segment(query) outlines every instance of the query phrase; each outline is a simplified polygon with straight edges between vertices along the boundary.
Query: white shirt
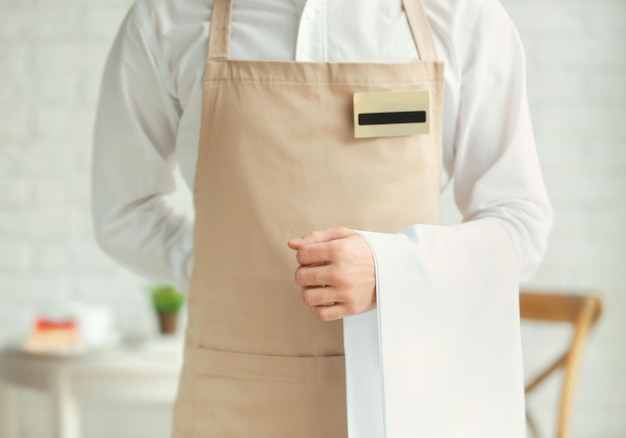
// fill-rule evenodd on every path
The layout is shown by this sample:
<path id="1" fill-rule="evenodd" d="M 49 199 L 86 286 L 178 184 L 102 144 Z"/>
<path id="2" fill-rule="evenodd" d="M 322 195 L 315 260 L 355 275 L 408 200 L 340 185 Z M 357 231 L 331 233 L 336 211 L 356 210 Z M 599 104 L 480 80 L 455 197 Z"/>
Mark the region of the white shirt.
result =
<path id="1" fill-rule="evenodd" d="M 454 196 L 465 223 L 455 227 L 414 226 L 396 235 L 361 232 L 373 249 L 377 265 L 378 311 L 345 321 L 346 341 L 369 329 L 379 341 L 381 384 L 386 425 L 352 426 L 351 436 L 365 436 L 377 427 L 385 429 L 388 437 L 445 436 L 513 437 L 523 428 L 523 395 L 519 395 L 521 371 L 516 293 L 517 280 L 532 275 L 543 257 L 553 214 L 541 178 L 527 104 L 523 51 L 515 28 L 497 0 L 423 0 L 431 24 L 440 60 L 445 63 L 445 85 L 442 189 L 454 178 Z M 206 58 L 211 0 L 139 0 L 126 17 L 110 54 L 104 75 L 94 143 L 93 182 L 93 211 L 96 234 L 103 249 L 126 266 L 142 274 L 187 289 L 193 260 L 192 221 L 174 213 L 164 197 L 176 189 L 172 173 L 177 162 L 187 186 L 192 187 L 199 135 L 203 69 Z M 232 22 L 231 55 L 232 59 L 288 60 L 326 62 L 394 62 L 420 59 L 399 0 L 235 0 Z M 400 418 L 409 433 L 395 428 L 394 416 L 405 404 L 422 405 L 394 375 L 420 372 L 429 343 L 449 344 L 449 349 L 436 355 L 470 366 L 473 374 L 457 383 L 488 395 L 473 400 L 470 389 L 453 394 L 442 390 L 440 385 L 455 384 L 454 380 L 438 380 L 424 368 L 428 381 L 417 382 L 426 401 L 421 415 Z M 438 416 L 445 411 L 466 416 L 473 426 L 463 423 L 462 436 Z M 450 346 L 448 340 L 465 332 L 475 354 L 468 359 L 459 343 Z M 391 346 L 420 338 L 414 357 Z M 423 331 L 408 327 L 398 315 L 408 310 L 415 312 L 408 320 L 419 319 Z M 412 263 L 411 271 L 401 270 L 394 262 L 400 254 Z M 492 324 L 487 328 L 467 321 L 465 312 Z M 458 373 L 447 361 L 439 364 L 443 376 Z M 493 361 L 493 348 L 504 348 L 501 362 Z M 416 285 L 428 285 L 429 294 L 416 293 Z M 500 324 L 506 325 L 499 338 L 493 329 Z M 485 373 L 491 373 L 491 382 L 484 382 Z M 484 415 L 491 410 L 489 427 Z M 419 334 L 432 333 L 428 340 Z M 412 430 L 405 423 L 416 423 Z"/>

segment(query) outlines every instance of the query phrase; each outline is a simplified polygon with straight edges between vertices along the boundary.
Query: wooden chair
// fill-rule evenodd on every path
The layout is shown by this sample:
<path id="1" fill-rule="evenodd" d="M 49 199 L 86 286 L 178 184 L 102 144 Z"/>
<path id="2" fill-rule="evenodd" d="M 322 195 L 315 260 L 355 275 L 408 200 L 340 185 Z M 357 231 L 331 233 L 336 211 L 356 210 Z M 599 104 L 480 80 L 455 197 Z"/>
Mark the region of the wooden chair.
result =
<path id="1" fill-rule="evenodd" d="M 526 385 L 525 394 L 530 393 L 558 369 L 563 367 L 564 371 L 558 418 L 557 438 L 569 438 L 571 417 L 574 401 L 574 393 L 584 344 L 589 333 L 596 323 L 603 312 L 603 302 L 599 297 L 590 295 L 567 295 L 550 292 L 530 291 L 520 291 L 520 312 L 522 320 L 527 320 L 560 323 L 568 323 L 573 325 L 573 336 L 568 349 L 555 361 Z M 531 432 L 535 438 L 540 437 L 536 424 L 527 411 L 527 421 Z"/>

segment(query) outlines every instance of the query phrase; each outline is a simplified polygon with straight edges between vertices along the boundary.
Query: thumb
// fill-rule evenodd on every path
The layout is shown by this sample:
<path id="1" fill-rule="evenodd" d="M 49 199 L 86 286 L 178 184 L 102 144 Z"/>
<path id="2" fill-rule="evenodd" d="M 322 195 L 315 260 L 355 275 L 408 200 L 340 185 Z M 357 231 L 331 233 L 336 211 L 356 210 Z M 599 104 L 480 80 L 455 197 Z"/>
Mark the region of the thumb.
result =
<path id="1" fill-rule="evenodd" d="M 288 242 L 288 246 L 292 249 L 297 250 L 305 244 L 311 244 L 322 243 L 344 238 L 356 234 L 356 232 L 346 227 L 339 227 L 341 228 L 336 228 L 324 230 L 318 230 L 310 232 L 299 238 L 292 239 Z"/>

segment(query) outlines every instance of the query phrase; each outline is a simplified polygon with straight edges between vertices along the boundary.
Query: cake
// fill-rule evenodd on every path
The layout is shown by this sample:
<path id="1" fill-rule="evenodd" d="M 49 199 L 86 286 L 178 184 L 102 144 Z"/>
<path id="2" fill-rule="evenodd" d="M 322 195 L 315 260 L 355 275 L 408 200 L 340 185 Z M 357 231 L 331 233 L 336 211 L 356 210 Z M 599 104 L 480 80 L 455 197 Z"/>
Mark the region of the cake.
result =
<path id="1" fill-rule="evenodd" d="M 47 353 L 71 350 L 77 348 L 80 343 L 78 326 L 74 320 L 54 321 L 40 318 L 35 321 L 25 344 L 25 350 L 34 353 Z"/>

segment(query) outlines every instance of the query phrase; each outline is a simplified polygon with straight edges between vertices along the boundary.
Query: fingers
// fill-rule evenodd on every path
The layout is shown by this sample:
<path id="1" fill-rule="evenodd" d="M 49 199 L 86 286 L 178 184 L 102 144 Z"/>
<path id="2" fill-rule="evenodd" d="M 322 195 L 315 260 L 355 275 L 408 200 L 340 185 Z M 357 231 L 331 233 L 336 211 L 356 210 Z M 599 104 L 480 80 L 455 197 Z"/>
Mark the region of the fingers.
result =
<path id="1" fill-rule="evenodd" d="M 303 288 L 302 296 L 304 301 L 310 308 L 317 318 L 323 321 L 331 321 L 341 319 L 349 315 L 348 306 L 340 301 L 342 298 L 335 288 L 329 287 L 314 287 L 312 288 Z"/>
<path id="2" fill-rule="evenodd" d="M 295 273 L 295 281 L 297 285 L 305 287 L 314 287 L 326 285 L 327 286 L 332 285 L 336 285 L 337 279 L 333 268 L 329 265 L 323 265 L 319 266 L 300 266 Z"/>
<path id="3" fill-rule="evenodd" d="M 330 262 L 334 257 L 333 253 L 334 249 L 332 243 L 320 243 L 318 244 L 313 244 L 301 246 L 297 251 L 296 255 L 296 259 L 299 265 L 306 266 L 306 265 L 323 264 Z"/>
<path id="4" fill-rule="evenodd" d="M 316 315 L 321 321 L 331 321 L 366 312 L 376 307 L 376 289 L 374 260 L 370 247 L 364 239 L 356 232 L 347 228 L 337 228 L 329 230 L 315 231 L 299 238 L 290 240 L 288 246 L 296 251 L 296 258 L 299 265 L 295 274 L 295 282 L 302 287 L 302 300 Z"/>
<path id="5" fill-rule="evenodd" d="M 319 306 L 312 308 L 313 311 L 320 320 L 325 322 L 330 321 L 338 320 L 344 318 L 349 315 L 346 305 L 337 304 L 336 305 L 324 306 Z"/>
<path id="6" fill-rule="evenodd" d="M 302 246 L 297 250 L 296 257 L 297 263 L 303 266 L 318 264 L 331 264 L 345 259 L 350 256 L 353 246 L 351 241 L 352 237 L 348 236 L 347 238 L 338 239 L 326 242 L 314 244 L 306 244 Z"/>
<path id="7" fill-rule="evenodd" d="M 292 249 L 297 250 L 304 245 L 309 244 L 313 244 L 326 242 L 347 237 L 351 235 L 356 234 L 354 230 L 344 227 L 330 229 L 313 231 L 301 237 L 293 239 L 288 242 L 288 246 Z"/>
<path id="8" fill-rule="evenodd" d="M 307 287 L 302 289 L 302 299 L 305 304 L 311 307 L 320 307 L 322 306 L 327 307 L 330 305 L 336 305 L 341 303 L 341 298 L 334 287 Z"/>

